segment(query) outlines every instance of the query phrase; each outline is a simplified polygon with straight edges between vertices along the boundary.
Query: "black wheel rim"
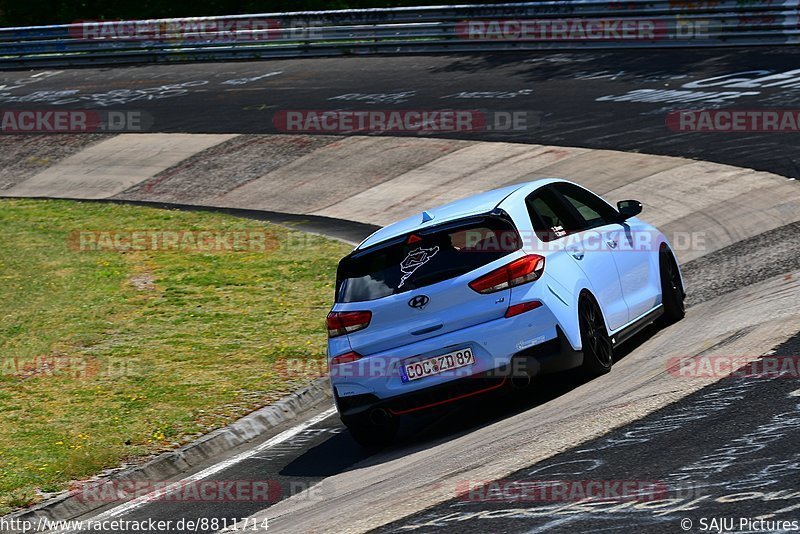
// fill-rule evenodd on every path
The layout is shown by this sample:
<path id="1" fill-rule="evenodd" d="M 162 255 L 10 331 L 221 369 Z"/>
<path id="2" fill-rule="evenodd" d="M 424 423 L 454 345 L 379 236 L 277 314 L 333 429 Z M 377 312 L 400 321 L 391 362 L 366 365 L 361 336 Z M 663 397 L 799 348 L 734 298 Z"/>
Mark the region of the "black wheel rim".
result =
<path id="1" fill-rule="evenodd" d="M 596 358 L 605 368 L 611 365 L 613 357 L 613 351 L 611 341 L 607 333 L 606 327 L 600 312 L 595 304 L 587 297 L 583 297 L 583 304 L 581 307 L 581 323 L 585 344 Z"/>

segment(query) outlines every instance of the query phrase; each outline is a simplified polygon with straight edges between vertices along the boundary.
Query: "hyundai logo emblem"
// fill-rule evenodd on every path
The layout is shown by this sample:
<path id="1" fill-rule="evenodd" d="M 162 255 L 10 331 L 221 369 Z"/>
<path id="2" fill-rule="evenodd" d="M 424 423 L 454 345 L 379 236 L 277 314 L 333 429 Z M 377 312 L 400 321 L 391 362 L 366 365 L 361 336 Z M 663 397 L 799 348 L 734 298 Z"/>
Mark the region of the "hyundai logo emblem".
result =
<path id="1" fill-rule="evenodd" d="M 413 308 L 421 309 L 429 303 L 430 299 L 427 295 L 418 295 L 408 300 L 408 305 Z"/>

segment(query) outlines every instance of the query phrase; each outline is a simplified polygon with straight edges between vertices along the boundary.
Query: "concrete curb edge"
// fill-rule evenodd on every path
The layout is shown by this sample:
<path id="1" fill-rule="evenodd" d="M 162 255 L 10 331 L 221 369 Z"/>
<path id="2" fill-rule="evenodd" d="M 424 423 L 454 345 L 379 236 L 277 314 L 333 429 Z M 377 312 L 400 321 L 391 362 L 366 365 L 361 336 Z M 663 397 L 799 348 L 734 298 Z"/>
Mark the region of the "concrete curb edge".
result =
<path id="1" fill-rule="evenodd" d="M 312 408 L 333 397 L 327 376 L 313 380 L 310 384 L 272 404 L 252 412 L 226 427 L 211 432 L 173 451 L 163 453 L 142 465 L 120 470 L 109 475 L 97 477 L 96 481 L 147 480 L 167 480 L 207 460 L 255 439 L 265 432 L 282 424 L 293 420 Z M 31 507 L 2 517 L 7 522 L 39 521 L 44 518 L 51 520 L 69 520 L 91 512 L 109 503 L 99 501 L 87 501 L 81 497 L 81 489 L 73 489 L 46 500 Z M 2 532 L 21 532 L 13 530 L 2 530 Z"/>

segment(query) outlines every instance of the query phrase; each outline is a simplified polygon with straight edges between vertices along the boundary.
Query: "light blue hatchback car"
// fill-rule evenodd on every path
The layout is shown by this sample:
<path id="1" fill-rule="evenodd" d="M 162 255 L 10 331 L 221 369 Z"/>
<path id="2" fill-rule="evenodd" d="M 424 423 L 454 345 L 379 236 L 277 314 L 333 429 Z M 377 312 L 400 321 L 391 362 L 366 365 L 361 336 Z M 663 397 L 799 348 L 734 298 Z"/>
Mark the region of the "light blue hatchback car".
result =
<path id="1" fill-rule="evenodd" d="M 605 374 L 612 368 L 614 348 L 654 321 L 673 322 L 683 318 L 685 293 L 682 277 L 669 242 L 658 229 L 636 218 L 643 206 L 633 199 L 619 202 L 616 209 L 585 188 L 564 180 L 548 179 L 501 188 L 425 211 L 376 231 L 339 262 L 334 305 L 327 319 L 329 365 L 335 400 L 342 421 L 361 445 L 374 446 L 392 442 L 399 418 L 511 385 L 526 386 L 535 375 L 576 368 L 589 375 Z"/>

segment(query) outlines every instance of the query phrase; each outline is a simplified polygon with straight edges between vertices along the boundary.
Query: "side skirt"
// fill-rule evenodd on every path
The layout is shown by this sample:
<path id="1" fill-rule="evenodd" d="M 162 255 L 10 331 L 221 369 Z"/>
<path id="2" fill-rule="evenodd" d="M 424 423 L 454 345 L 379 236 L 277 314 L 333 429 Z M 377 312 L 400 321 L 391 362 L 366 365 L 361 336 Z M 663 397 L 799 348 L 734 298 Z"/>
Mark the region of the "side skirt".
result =
<path id="1" fill-rule="evenodd" d="M 620 345 L 632 337 L 661 316 L 664 312 L 663 305 L 659 303 L 659 305 L 627 326 L 624 327 L 615 334 L 611 336 L 613 346 Z"/>

